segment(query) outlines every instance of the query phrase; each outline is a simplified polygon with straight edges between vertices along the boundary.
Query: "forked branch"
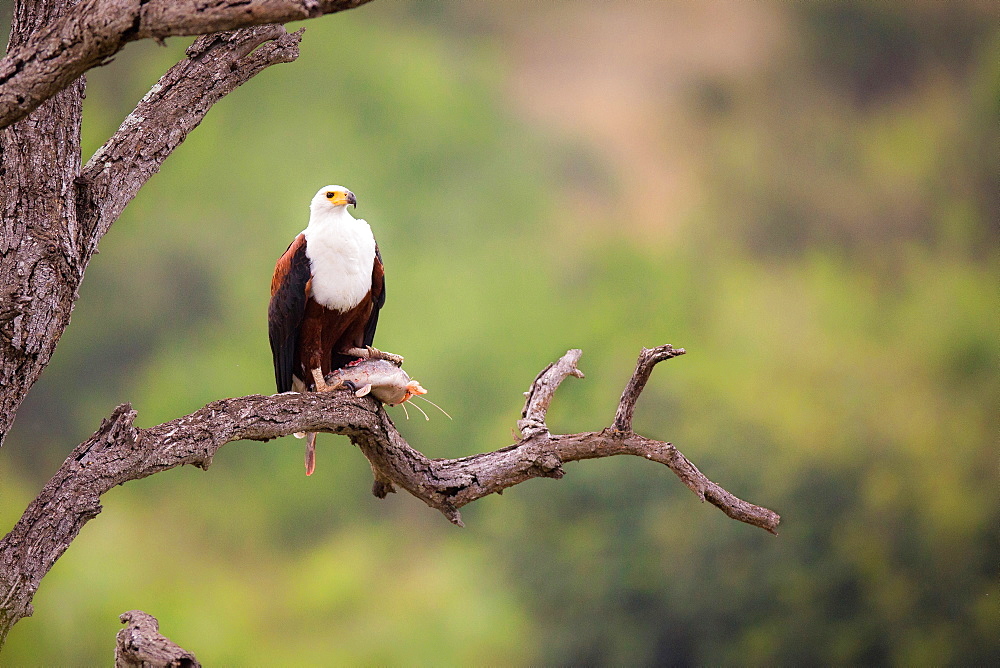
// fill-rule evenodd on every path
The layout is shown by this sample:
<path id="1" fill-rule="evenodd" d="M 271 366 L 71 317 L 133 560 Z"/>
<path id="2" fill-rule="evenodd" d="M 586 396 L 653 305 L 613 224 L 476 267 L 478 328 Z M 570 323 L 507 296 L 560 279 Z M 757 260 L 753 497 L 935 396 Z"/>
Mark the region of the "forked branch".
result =
<path id="1" fill-rule="evenodd" d="M 707 500 L 733 518 L 775 533 L 780 517 L 772 511 L 743 501 L 708 479 L 671 444 L 650 439 L 631 432 L 631 412 L 655 363 L 684 353 L 683 349 L 662 346 L 643 352 L 623 395 L 614 425 L 601 431 L 562 435 L 550 434 L 544 420 L 555 389 L 567 376 L 583 377 L 576 364 L 582 352 L 573 349 L 541 373 L 531 385 L 520 425 L 523 439 L 496 451 L 454 459 L 430 459 L 408 445 L 378 401 L 369 396 L 359 398 L 350 392 L 255 395 L 213 402 L 192 414 L 143 430 L 133 425 L 136 414 L 128 404 L 119 406 L 90 439 L 76 447 L 0 545 L 0 643 L 16 620 L 30 614 L 30 601 L 43 577 L 76 536 L 84 524 L 101 512 L 100 496 L 117 485 L 185 464 L 208 468 L 216 451 L 227 443 L 242 439 L 264 441 L 298 432 L 326 432 L 346 435 L 360 448 L 376 472 L 375 494 L 380 497 L 400 486 L 461 527 L 460 507 L 534 477 L 562 478 L 564 462 L 626 454 L 642 457 L 668 466 L 700 499 Z"/>

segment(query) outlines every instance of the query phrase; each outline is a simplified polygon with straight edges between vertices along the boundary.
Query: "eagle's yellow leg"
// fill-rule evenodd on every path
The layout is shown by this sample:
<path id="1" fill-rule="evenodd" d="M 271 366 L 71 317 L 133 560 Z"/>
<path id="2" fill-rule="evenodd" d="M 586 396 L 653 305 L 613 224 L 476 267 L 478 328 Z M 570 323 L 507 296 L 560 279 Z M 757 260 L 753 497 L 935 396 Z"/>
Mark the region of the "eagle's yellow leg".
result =
<path id="1" fill-rule="evenodd" d="M 332 389 L 326 382 L 323 376 L 322 369 L 316 368 L 311 371 L 315 383 L 316 391 L 319 392 L 327 392 Z"/>
<path id="2" fill-rule="evenodd" d="M 312 373 L 316 387 L 316 392 L 329 392 L 346 387 L 346 384 L 339 380 L 336 382 L 331 384 L 326 382 L 322 374 L 321 369 L 313 369 Z"/>

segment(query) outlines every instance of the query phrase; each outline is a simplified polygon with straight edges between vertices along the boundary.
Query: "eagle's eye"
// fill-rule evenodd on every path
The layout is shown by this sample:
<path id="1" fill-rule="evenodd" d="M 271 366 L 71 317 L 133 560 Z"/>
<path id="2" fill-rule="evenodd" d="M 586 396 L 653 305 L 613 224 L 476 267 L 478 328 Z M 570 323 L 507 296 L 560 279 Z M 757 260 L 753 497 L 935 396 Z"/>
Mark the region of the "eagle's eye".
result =
<path id="1" fill-rule="evenodd" d="M 328 191 L 326 194 L 326 196 L 329 200 L 330 199 L 334 198 L 336 193 L 332 191 Z"/>

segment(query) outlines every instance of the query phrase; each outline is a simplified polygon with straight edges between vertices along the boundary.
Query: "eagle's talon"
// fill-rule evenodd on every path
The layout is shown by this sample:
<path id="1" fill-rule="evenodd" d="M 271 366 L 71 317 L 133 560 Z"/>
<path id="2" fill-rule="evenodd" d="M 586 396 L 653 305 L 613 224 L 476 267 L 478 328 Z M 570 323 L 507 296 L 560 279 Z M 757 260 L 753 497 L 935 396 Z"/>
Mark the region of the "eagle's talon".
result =
<path id="1" fill-rule="evenodd" d="M 324 383 L 323 389 L 317 388 L 317 392 L 330 392 L 341 389 L 347 388 L 349 385 L 341 381 L 338 381 L 334 383 Z"/>
<path id="2" fill-rule="evenodd" d="M 316 392 L 325 393 L 346 387 L 342 381 L 338 380 L 332 383 L 328 383 L 325 378 L 324 378 L 320 369 L 314 369 L 312 372 L 315 382 Z"/>

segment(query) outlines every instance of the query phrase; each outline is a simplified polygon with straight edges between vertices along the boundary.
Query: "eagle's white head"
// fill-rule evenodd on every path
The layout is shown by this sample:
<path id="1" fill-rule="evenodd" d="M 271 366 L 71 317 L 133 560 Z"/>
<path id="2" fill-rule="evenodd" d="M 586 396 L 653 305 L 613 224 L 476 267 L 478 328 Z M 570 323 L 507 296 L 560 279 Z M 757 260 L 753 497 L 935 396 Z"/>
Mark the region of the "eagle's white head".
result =
<path id="1" fill-rule="evenodd" d="M 346 213 L 347 204 L 356 206 L 356 199 L 354 194 L 345 187 L 337 185 L 329 185 L 320 189 L 316 194 L 311 201 L 310 208 L 311 212 L 314 216 L 318 214 L 341 213 Z"/>
<path id="2" fill-rule="evenodd" d="M 355 219 L 347 210 L 348 205 L 356 205 L 356 198 L 351 191 L 341 186 L 329 185 L 319 190 L 310 202 L 310 221 L 303 233 L 306 239 L 306 254 L 310 261 L 312 297 L 323 306 L 330 310 L 346 311 L 357 305 L 372 288 L 373 267 L 376 257 L 376 243 L 370 226 L 362 219 Z"/>

